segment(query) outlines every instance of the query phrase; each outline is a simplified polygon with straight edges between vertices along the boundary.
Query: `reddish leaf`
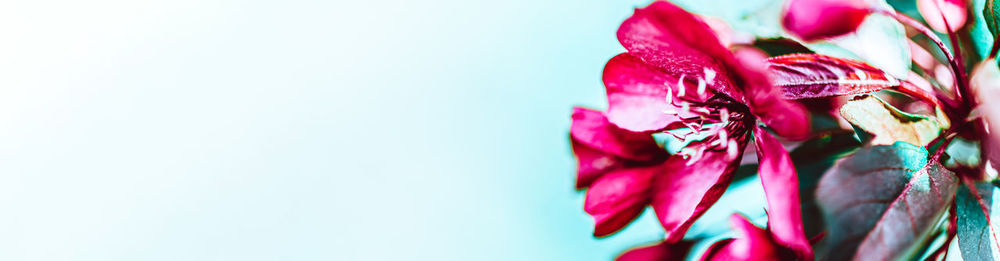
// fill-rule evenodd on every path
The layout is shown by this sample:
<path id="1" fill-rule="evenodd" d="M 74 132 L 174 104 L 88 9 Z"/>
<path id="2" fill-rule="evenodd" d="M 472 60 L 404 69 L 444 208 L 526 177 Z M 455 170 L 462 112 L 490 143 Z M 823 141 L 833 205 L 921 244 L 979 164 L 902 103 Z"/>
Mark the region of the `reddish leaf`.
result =
<path id="1" fill-rule="evenodd" d="M 839 162 L 823 177 L 816 194 L 828 226 L 824 259 L 829 260 L 865 259 L 878 260 L 888 260 L 907 259 L 912 245 L 920 242 L 936 223 L 951 201 L 957 188 L 957 182 L 954 175 L 934 161 L 928 165 L 927 151 L 921 147 L 902 142 L 898 142 L 891 146 L 875 146 L 863 149 Z"/>
<path id="2" fill-rule="evenodd" d="M 855 256 L 856 260 L 861 258 L 875 260 L 893 260 L 906 259 L 914 254 L 909 252 L 913 244 L 923 241 L 926 237 L 926 233 L 933 229 L 952 201 L 958 186 L 957 178 L 954 174 L 936 162 L 932 162 L 926 167 L 917 172 L 897 198 L 892 203 L 883 215 L 875 227 L 860 245 Z"/>
<path id="3" fill-rule="evenodd" d="M 792 54 L 768 58 L 767 60 L 770 65 L 771 78 L 776 86 L 782 87 L 785 97 L 789 99 L 799 99 L 861 94 L 901 85 L 899 81 L 881 70 L 862 62 L 816 54 Z"/>

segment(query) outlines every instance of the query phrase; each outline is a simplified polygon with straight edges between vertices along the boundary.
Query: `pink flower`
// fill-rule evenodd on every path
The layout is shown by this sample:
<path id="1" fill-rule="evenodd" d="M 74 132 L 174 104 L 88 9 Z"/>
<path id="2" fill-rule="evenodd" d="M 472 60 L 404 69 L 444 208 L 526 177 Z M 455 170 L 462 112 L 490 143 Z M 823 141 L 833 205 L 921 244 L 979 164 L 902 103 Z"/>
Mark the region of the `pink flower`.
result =
<path id="1" fill-rule="evenodd" d="M 789 0 L 785 8 L 784 17 L 782 21 L 783 26 L 791 33 L 806 41 L 810 41 L 838 36 L 852 32 L 858 28 L 870 12 L 864 0 Z"/>
<path id="2" fill-rule="evenodd" d="M 606 66 L 603 79 L 606 87 L 609 104 L 607 114 L 579 108 L 574 111 L 571 135 L 579 162 L 578 187 L 588 187 L 584 210 L 595 218 L 595 236 L 607 235 L 625 226 L 648 205 L 652 206 L 666 234 L 666 243 L 678 242 L 692 223 L 717 201 L 728 185 L 750 139 L 754 139 L 760 164 L 759 173 L 768 198 L 770 225 L 775 241 L 806 259 L 811 259 L 812 251 L 803 232 L 796 174 L 788 153 L 774 137 L 757 124 L 762 123 L 781 136 L 799 138 L 809 135 L 809 115 L 800 105 L 783 99 L 781 92 L 769 81 L 763 54 L 756 50 L 744 49 L 732 52 L 721 44 L 708 26 L 691 14 L 668 2 L 655 2 L 645 8 L 639 9 L 619 27 L 618 39 L 628 51 L 611 59 Z M 690 142 L 678 153 L 670 156 L 662 150 L 651 152 L 656 144 L 648 134 L 663 131 Z"/>
<path id="3" fill-rule="evenodd" d="M 928 24 L 935 30 L 941 32 L 948 32 L 947 28 L 951 28 L 951 31 L 956 31 L 965 25 L 967 18 L 967 0 L 917 0 L 918 11 Z"/>

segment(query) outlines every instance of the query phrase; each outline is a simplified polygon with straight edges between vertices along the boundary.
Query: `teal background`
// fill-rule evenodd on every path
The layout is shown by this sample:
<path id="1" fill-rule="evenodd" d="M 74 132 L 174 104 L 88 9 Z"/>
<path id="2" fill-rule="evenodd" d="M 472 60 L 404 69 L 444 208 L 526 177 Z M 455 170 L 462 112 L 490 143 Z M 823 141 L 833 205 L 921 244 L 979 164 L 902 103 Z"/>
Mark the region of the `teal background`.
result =
<path id="1" fill-rule="evenodd" d="M 571 106 L 606 107 L 600 75 L 606 60 L 623 51 L 614 37 L 618 24 L 646 1 L 303 1 L 176 0 L 172 1 L 43 1 L 0 2 L 0 144 L 0 260 L 607 260 L 633 245 L 654 241 L 663 235 L 649 213 L 625 231 L 608 239 L 592 238 L 592 221 L 582 210 L 583 194 L 573 189 L 574 161 L 567 142 Z"/>

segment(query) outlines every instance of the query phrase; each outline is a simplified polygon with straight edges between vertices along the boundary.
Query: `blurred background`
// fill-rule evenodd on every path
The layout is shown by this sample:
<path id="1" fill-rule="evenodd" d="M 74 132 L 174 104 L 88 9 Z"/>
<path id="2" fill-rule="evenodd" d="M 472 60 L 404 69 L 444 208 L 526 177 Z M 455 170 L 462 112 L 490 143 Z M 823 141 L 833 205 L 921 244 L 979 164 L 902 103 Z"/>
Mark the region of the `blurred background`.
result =
<path id="1" fill-rule="evenodd" d="M 608 260 L 629 247 L 663 238 L 650 211 L 623 232 L 606 239 L 592 238 L 592 220 L 582 210 L 583 193 L 573 190 L 575 165 L 567 139 L 572 105 L 606 108 L 600 75 L 606 61 L 623 50 L 614 36 L 619 23 L 647 1 L 358 1 L 260 1 L 212 0 L 136 1 L 113 0 L 77 1 L 0 1 L 0 189 L 0 260 Z"/>

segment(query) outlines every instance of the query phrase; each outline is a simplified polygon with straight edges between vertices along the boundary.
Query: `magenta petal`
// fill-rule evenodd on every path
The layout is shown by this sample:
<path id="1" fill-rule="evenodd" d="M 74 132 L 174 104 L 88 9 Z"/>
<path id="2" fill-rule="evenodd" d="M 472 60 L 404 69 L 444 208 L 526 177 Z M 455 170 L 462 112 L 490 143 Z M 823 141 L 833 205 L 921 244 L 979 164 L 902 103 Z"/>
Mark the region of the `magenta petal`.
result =
<path id="1" fill-rule="evenodd" d="M 864 0 L 789 0 L 786 7 L 782 23 L 787 31 L 806 41 L 810 41 L 838 36 L 855 31 L 861 24 L 870 12 Z"/>
<path id="2" fill-rule="evenodd" d="M 651 167 L 640 167 L 617 170 L 606 174 L 595 181 L 587 192 L 584 204 L 584 210 L 594 218 L 595 222 L 594 236 L 606 236 L 624 227 L 640 214 L 649 200 L 649 194 L 653 176 L 663 171 L 662 166 L 653 166 Z"/>
<path id="3" fill-rule="evenodd" d="M 730 240 L 723 240 L 715 244 L 709 248 L 702 260 L 755 260 L 782 260 L 779 249 L 765 230 L 757 227 L 740 215 L 734 214 L 731 218 L 731 223 L 734 229 L 739 233 L 741 237 Z"/>
<path id="4" fill-rule="evenodd" d="M 735 55 L 740 66 L 736 68 L 743 82 L 743 91 L 749 101 L 748 105 L 756 116 L 770 128 L 783 137 L 796 138 L 802 138 L 807 137 L 810 131 L 810 120 L 808 112 L 801 104 L 785 99 L 781 90 L 771 83 L 770 76 L 767 70 L 766 55 L 755 49 L 744 48 L 736 51 Z"/>
<path id="5" fill-rule="evenodd" d="M 606 88 L 609 105 L 608 116 L 609 121 L 624 129 L 637 132 L 660 130 L 677 121 L 682 117 L 695 117 L 689 111 L 685 111 L 668 102 L 668 95 L 675 96 L 679 91 L 678 80 L 628 54 L 620 54 L 609 61 L 605 68 L 603 78 Z M 695 93 L 693 89 L 686 93 Z M 682 86 L 687 89 L 689 84 Z M 677 113 L 667 113 L 669 111 Z"/>
<path id="6" fill-rule="evenodd" d="M 624 161 L 618 157 L 589 147 L 581 143 L 574 140 L 572 143 L 572 148 L 578 162 L 576 184 L 576 188 L 581 189 L 590 186 L 592 182 L 606 173 L 612 170 L 620 168 L 624 165 Z"/>
<path id="7" fill-rule="evenodd" d="M 759 160 L 759 173 L 765 192 L 769 208 L 768 215 L 769 219 L 768 224 L 776 242 L 795 252 L 800 258 L 811 259 L 813 255 L 811 247 L 805 234 L 802 222 L 798 186 L 797 173 L 789 155 L 783 146 L 770 134 L 758 127 L 754 132 L 755 142 Z"/>
<path id="8" fill-rule="evenodd" d="M 632 132 L 621 129 L 610 123 L 602 112 L 590 109 L 577 107 L 573 111 L 573 119 L 570 132 L 572 139 L 594 149 L 626 159 L 639 160 L 648 160 L 666 157 L 666 151 L 658 146 L 650 134 Z"/>
<path id="9" fill-rule="evenodd" d="M 644 8 L 636 9 L 634 15 L 623 22 L 617 33 L 620 42 L 630 54 L 676 78 L 684 77 L 689 80 L 705 79 L 709 87 L 742 102 L 743 98 L 730 81 L 728 72 L 724 68 L 733 61 L 728 49 L 724 47 L 709 26 L 690 13 L 669 2 L 657 1 Z M 705 73 L 716 74 L 712 78 Z"/>
<path id="10" fill-rule="evenodd" d="M 672 243 L 662 242 L 654 245 L 635 248 L 627 251 L 615 259 L 617 261 L 636 261 L 683 260 L 690 250 L 694 243 L 692 242 L 681 241 L 683 242 Z"/>
<path id="11" fill-rule="evenodd" d="M 666 241 L 673 242 L 680 240 L 694 221 L 719 199 L 731 181 L 733 173 L 739 165 L 746 142 L 741 139 L 731 153 L 724 150 L 704 150 L 699 158 L 694 157 L 687 159 L 679 155 L 675 155 L 668 159 L 664 164 L 666 172 L 656 177 L 652 205 L 657 216 L 666 233 Z M 712 140 L 690 144 L 687 148 L 705 149 Z"/>

